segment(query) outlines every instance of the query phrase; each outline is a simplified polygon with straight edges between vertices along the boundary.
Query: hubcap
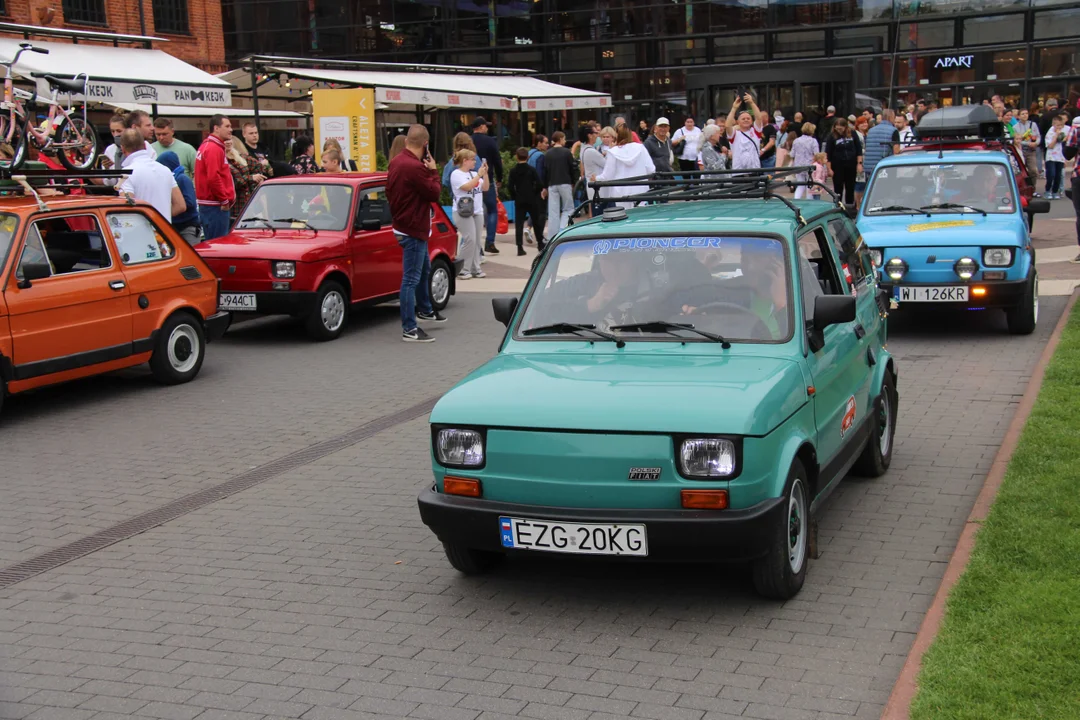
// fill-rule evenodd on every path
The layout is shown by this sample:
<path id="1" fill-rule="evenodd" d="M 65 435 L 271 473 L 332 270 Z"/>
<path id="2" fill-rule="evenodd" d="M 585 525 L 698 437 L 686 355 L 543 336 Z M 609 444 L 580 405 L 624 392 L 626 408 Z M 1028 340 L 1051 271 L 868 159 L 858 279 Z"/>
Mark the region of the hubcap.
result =
<path id="1" fill-rule="evenodd" d="M 789 563 L 792 573 L 796 574 L 801 571 L 805 558 L 808 519 L 806 515 L 806 504 L 803 484 L 800 479 L 795 479 L 789 497 L 788 528 Z"/>
<path id="2" fill-rule="evenodd" d="M 344 300 L 340 294 L 336 291 L 330 291 L 324 298 L 321 305 L 321 319 L 324 326 L 328 331 L 333 332 L 337 331 L 341 326 L 344 320 L 345 310 Z"/>
<path id="3" fill-rule="evenodd" d="M 168 341 L 167 347 L 169 362 L 173 369 L 180 373 L 190 372 L 195 366 L 199 357 L 199 338 L 194 328 L 186 324 L 182 324 L 173 329 Z"/>
<path id="4" fill-rule="evenodd" d="M 433 269 L 431 280 L 431 298 L 432 302 L 438 305 L 443 305 L 449 296 L 450 286 L 450 280 L 449 273 L 441 266 Z"/>
<path id="5" fill-rule="evenodd" d="M 883 389 L 879 406 L 879 446 L 882 457 L 888 456 L 891 443 L 891 402 L 888 392 Z"/>

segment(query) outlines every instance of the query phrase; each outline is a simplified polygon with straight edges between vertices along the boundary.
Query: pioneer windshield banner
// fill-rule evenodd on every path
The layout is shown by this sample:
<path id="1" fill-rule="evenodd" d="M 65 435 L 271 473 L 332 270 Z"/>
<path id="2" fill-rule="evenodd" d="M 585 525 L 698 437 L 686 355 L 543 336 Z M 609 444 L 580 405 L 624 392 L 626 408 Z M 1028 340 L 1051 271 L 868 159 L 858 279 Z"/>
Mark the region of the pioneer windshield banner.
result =
<path id="1" fill-rule="evenodd" d="M 226 86 L 216 86 L 212 87 L 168 84 L 147 82 L 125 82 L 104 80 L 91 78 L 88 84 L 85 98 L 80 94 L 72 94 L 71 98 L 76 101 L 85 99 L 91 102 L 153 105 L 154 104 L 205 107 L 231 107 L 231 89 Z M 36 80 L 39 95 L 51 96 L 52 92 L 47 81 L 39 76 Z M 60 90 L 59 95 L 63 101 L 67 99 L 67 93 Z"/>

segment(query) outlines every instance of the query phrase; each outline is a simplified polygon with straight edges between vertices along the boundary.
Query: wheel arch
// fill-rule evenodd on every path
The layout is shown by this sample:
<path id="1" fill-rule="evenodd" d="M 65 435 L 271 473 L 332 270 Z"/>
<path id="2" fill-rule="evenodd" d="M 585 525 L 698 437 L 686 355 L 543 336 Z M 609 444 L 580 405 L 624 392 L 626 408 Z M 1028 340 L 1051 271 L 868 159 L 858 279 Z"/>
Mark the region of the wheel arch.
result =
<path id="1" fill-rule="evenodd" d="M 316 293 L 322 285 L 329 280 L 336 281 L 342 285 L 350 302 L 354 300 L 352 293 L 352 283 L 344 269 L 334 266 L 324 271 L 315 285 Z"/>

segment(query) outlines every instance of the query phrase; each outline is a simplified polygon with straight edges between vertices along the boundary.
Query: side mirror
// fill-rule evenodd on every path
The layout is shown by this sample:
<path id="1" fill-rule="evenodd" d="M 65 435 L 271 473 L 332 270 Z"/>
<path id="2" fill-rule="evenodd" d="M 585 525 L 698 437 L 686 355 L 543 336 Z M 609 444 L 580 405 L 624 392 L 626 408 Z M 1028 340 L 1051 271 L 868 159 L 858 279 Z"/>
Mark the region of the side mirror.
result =
<path id="1" fill-rule="evenodd" d="M 501 297 L 492 299 L 493 310 L 495 318 L 505 326 L 508 326 L 518 305 L 519 299 L 516 297 Z"/>
<path id="2" fill-rule="evenodd" d="M 1051 202 L 1045 198 L 1030 198 L 1026 208 L 1028 213 L 1036 214 L 1049 213 L 1051 209 Z"/>
<path id="3" fill-rule="evenodd" d="M 51 267 L 46 263 L 24 263 L 21 268 L 23 278 L 18 284 L 18 288 L 25 289 L 31 287 L 32 280 L 33 281 L 47 278 L 51 276 Z"/>
<path id="4" fill-rule="evenodd" d="M 813 328 L 820 332 L 830 325 L 854 321 L 856 317 L 856 298 L 849 295 L 824 295 L 816 297 L 813 318 Z"/>
<path id="5" fill-rule="evenodd" d="M 378 231 L 382 228 L 381 220 L 376 218 L 367 218 L 360 220 L 357 224 L 357 229 L 364 231 Z"/>

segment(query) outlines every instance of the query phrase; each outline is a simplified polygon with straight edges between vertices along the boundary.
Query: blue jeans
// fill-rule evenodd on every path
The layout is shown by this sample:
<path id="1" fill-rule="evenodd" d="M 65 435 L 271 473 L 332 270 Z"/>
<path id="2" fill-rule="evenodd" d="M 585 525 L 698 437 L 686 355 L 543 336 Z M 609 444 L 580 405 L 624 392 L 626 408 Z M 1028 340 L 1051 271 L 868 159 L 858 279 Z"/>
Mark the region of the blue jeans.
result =
<path id="1" fill-rule="evenodd" d="M 199 205 L 199 216 L 203 230 L 203 240 L 210 240 L 227 235 L 230 229 L 230 216 L 229 211 L 215 206 Z"/>
<path id="2" fill-rule="evenodd" d="M 776 164 L 776 158 L 775 154 L 774 154 L 767 158 L 761 158 L 760 162 L 761 168 L 775 168 Z"/>
<path id="3" fill-rule="evenodd" d="M 483 192 L 484 218 L 486 233 L 486 240 L 485 247 L 493 245 L 495 241 L 498 218 L 497 203 L 497 192 L 493 182 L 487 191 Z"/>
<path id="4" fill-rule="evenodd" d="M 403 273 L 400 294 L 400 312 L 403 331 L 410 331 L 417 327 L 415 315 L 417 309 L 424 313 L 433 312 L 429 294 L 430 272 L 430 259 L 426 240 L 422 240 L 409 236 L 398 237 L 398 241 L 403 249 Z"/>
<path id="5" fill-rule="evenodd" d="M 1064 163 L 1060 161 L 1046 160 L 1045 163 L 1046 185 L 1046 194 L 1062 194 L 1064 169 Z"/>

